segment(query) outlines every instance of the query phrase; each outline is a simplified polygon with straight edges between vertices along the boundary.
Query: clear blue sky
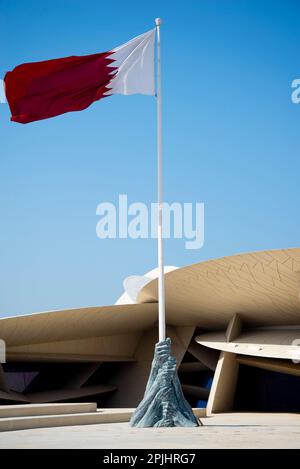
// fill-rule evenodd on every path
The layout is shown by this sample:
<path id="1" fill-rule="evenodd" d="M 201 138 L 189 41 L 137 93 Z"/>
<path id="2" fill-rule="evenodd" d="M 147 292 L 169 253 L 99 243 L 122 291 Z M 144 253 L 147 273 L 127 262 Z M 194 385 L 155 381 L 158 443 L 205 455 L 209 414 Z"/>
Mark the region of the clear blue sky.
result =
<path id="1" fill-rule="evenodd" d="M 19 63 L 108 50 L 153 27 L 154 17 L 161 16 L 164 21 L 162 33 L 165 155 L 165 199 L 169 201 L 190 202 L 203 201 L 205 205 L 205 245 L 200 251 L 186 250 L 182 240 L 166 241 L 166 263 L 179 266 L 207 259 L 246 251 L 300 246 L 299 141 L 300 105 L 291 104 L 291 80 L 300 77 L 300 3 L 296 0 L 236 0 L 154 1 L 34 0 L 20 1 L 0 0 L 0 77 Z M 128 275 L 145 273 L 156 265 L 156 240 L 100 240 L 95 235 L 97 203 L 116 200 L 119 193 L 127 193 L 130 201 L 152 202 L 156 195 L 155 116 L 155 99 L 147 96 L 116 96 L 99 102 L 84 111 L 26 125 L 10 123 L 8 106 L 0 104 L 0 315 L 113 303 L 122 290 L 122 279 Z"/>

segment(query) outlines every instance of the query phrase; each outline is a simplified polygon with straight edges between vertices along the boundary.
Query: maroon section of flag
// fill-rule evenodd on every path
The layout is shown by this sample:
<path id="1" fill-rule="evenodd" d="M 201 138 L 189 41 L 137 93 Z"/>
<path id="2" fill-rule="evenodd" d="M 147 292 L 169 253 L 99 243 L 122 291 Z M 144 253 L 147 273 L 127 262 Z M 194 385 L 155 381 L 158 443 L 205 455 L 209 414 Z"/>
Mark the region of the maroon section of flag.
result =
<path id="1" fill-rule="evenodd" d="M 6 96 L 11 110 L 11 120 L 20 123 L 27 123 L 56 116 L 71 111 L 79 111 L 85 109 L 95 101 L 109 95 L 109 83 L 115 67 L 110 65 L 115 61 L 110 58 L 111 52 L 82 56 L 73 56 L 40 62 L 23 64 L 18 66 L 12 71 L 7 73 L 4 79 Z"/>

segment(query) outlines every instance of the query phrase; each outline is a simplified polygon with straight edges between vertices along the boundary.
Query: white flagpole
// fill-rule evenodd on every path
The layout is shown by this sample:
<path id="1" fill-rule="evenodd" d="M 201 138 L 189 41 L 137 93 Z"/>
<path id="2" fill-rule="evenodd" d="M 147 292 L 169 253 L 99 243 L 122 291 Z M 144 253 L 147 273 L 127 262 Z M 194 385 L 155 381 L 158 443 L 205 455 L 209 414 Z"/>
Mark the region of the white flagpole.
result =
<path id="1" fill-rule="evenodd" d="M 158 269 L 159 273 L 158 278 L 158 298 L 159 302 L 158 306 L 159 310 L 159 341 L 165 340 L 166 336 L 165 305 L 164 267 L 163 258 L 163 211 L 163 179 L 162 130 L 162 113 L 161 90 L 161 65 L 160 42 L 160 29 L 161 21 L 160 17 L 155 19 L 157 34 L 157 94 L 156 98 L 157 104 L 157 185 L 158 219 Z"/>

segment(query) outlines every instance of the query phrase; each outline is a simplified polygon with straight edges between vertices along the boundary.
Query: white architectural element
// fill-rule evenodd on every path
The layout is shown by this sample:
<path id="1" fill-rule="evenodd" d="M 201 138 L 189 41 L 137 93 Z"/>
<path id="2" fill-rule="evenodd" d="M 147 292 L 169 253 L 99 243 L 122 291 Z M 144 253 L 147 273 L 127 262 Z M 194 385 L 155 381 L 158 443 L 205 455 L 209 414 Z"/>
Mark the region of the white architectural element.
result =
<path id="1" fill-rule="evenodd" d="M 116 302 L 115 305 L 130 304 L 136 304 L 138 295 L 142 289 L 146 285 L 153 280 L 158 278 L 158 267 L 141 276 L 135 275 L 125 278 L 123 284 L 125 292 L 122 294 Z M 166 274 L 177 269 L 177 267 L 173 266 L 165 266 L 164 269 L 165 274 Z"/>
<path id="2" fill-rule="evenodd" d="M 144 276 L 138 276 L 134 275 L 136 276 L 130 276 L 125 279 L 123 283 L 124 289 L 134 304 L 135 302 L 136 304 L 137 297 L 140 290 L 150 281 L 151 281 L 151 278 Z"/>
<path id="3" fill-rule="evenodd" d="M 300 346 L 299 348 L 300 339 L 297 344 L 296 338 L 299 336 L 299 329 L 290 325 L 290 329 L 284 328 L 271 328 L 253 329 L 240 334 L 233 341 L 227 342 L 224 332 L 212 332 L 196 336 L 196 342 L 203 346 L 226 352 L 237 353 L 243 355 L 283 359 L 300 360 Z"/>

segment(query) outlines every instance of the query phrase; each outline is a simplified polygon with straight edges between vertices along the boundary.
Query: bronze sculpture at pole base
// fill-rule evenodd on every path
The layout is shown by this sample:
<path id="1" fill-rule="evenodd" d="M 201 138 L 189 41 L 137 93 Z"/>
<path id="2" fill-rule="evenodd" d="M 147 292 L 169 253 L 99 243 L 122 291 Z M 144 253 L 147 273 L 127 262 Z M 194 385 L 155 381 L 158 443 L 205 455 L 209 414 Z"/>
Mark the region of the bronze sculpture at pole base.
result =
<path id="1" fill-rule="evenodd" d="M 199 426 L 198 420 L 194 415 L 189 403 L 185 399 L 177 373 L 176 366 L 176 359 L 171 356 L 171 338 L 165 340 L 157 343 L 155 347 L 155 351 L 150 374 L 143 399 L 135 411 L 129 424 L 133 427 L 173 427 L 177 426 L 184 427 L 194 427 Z"/>

